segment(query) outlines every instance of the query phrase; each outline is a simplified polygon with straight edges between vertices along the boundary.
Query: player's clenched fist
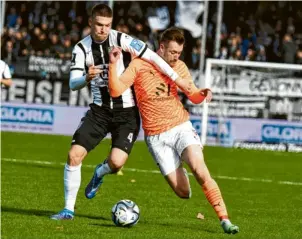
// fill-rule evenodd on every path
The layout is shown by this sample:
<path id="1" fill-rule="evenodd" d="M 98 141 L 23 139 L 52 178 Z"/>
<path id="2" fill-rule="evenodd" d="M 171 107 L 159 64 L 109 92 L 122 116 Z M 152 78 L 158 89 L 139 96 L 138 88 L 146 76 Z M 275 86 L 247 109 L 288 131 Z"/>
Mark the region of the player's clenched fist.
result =
<path id="1" fill-rule="evenodd" d="M 97 76 L 97 75 L 102 73 L 104 71 L 102 70 L 97 66 L 92 65 L 90 66 L 89 66 L 88 70 L 88 74 L 86 76 L 86 81 L 89 82 Z"/>
<path id="2" fill-rule="evenodd" d="M 116 46 L 112 48 L 109 54 L 110 63 L 114 64 L 115 63 L 117 62 L 120 57 L 122 51 L 120 47 L 116 47 Z"/>
<path id="3" fill-rule="evenodd" d="M 200 92 L 201 95 L 206 97 L 205 98 L 205 99 L 207 103 L 211 102 L 212 98 L 212 91 L 210 89 L 206 88 L 207 89 L 202 89 Z"/>

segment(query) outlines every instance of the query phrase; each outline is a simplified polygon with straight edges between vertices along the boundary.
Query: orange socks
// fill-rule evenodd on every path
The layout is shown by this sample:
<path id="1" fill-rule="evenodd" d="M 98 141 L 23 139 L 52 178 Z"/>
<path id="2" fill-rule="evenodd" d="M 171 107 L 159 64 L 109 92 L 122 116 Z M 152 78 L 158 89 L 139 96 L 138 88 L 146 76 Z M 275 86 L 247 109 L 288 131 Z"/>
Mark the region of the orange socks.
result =
<path id="1" fill-rule="evenodd" d="M 228 214 L 219 188 L 216 182 L 212 178 L 212 180 L 206 182 L 202 185 L 203 191 L 206 197 L 209 202 L 213 207 L 216 213 L 220 220 L 224 219 L 228 219 Z"/>

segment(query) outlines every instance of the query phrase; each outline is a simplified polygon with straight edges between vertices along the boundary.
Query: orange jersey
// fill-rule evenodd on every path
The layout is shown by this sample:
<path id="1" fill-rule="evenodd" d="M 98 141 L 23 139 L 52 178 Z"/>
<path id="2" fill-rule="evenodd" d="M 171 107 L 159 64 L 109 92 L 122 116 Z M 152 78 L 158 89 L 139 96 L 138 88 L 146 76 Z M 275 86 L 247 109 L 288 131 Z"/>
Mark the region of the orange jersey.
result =
<path id="1" fill-rule="evenodd" d="M 112 97 L 117 97 L 133 84 L 138 106 L 141 114 L 143 128 L 146 135 L 155 135 L 166 131 L 184 122 L 189 120 L 189 114 L 185 109 L 178 97 L 178 90 L 177 85 L 150 63 L 136 57 L 130 64 L 124 73 L 117 79 L 115 64 L 109 64 L 109 90 Z M 192 81 L 189 71 L 184 62 L 179 60 L 173 68 L 181 78 Z M 194 84 L 194 93 L 199 92 L 199 91 Z M 192 94 L 190 94 L 189 99 Z"/>

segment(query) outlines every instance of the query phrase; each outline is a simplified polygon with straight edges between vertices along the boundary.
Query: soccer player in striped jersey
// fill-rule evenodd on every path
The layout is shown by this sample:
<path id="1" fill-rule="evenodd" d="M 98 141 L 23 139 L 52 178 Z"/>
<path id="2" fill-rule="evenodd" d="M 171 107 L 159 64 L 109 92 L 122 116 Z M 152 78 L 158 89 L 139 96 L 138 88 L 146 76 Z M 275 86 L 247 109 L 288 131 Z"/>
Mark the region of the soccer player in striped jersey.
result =
<path id="1" fill-rule="evenodd" d="M 108 133 L 111 133 L 112 145 L 110 153 L 107 159 L 96 167 L 94 174 L 89 184 L 86 188 L 85 193 L 86 197 L 90 199 L 94 197 L 102 183 L 105 175 L 111 173 L 116 173 L 125 163 L 136 139 L 140 128 L 140 119 L 131 87 L 127 89 L 117 97 L 110 97 L 108 87 L 108 74 L 109 52 L 112 47 L 121 47 L 122 52 L 117 64 L 118 75 L 120 75 L 127 67 L 132 58 L 141 58 L 154 64 L 166 75 L 180 86 L 186 88 L 190 88 L 166 62 L 154 52 L 147 48 L 146 44 L 139 40 L 135 39 L 128 35 L 111 29 L 112 21 L 112 11 L 106 4 L 99 4 L 93 7 L 91 18 L 88 20 L 91 27 L 91 35 L 86 37 L 76 44 L 72 53 L 72 58 L 70 72 L 70 88 L 73 90 L 79 90 L 89 85 L 93 98 L 93 102 L 86 114 L 82 119 L 72 138 L 72 145 L 68 154 L 68 158 L 64 170 L 64 181 L 65 203 L 64 209 L 49 218 L 56 220 L 70 220 L 74 218 L 74 208 L 81 181 L 81 168 L 82 162 L 88 153 L 98 145 Z"/>
<path id="2" fill-rule="evenodd" d="M 12 81 L 11 77 L 12 79 L 11 73 L 9 67 L 4 61 L 0 60 L 0 79 L 1 87 L 5 87 L 9 88 L 12 84 Z"/>
<path id="3" fill-rule="evenodd" d="M 143 128 L 145 133 L 145 140 L 148 146 L 150 152 L 168 183 L 177 195 L 182 198 L 190 198 L 191 194 L 191 190 L 186 170 L 183 167 L 183 162 L 187 163 L 196 179 L 201 186 L 204 193 L 207 199 L 214 209 L 220 221 L 224 232 L 234 234 L 239 231 L 238 226 L 232 224 L 229 219 L 226 207 L 219 188 L 216 182 L 211 176 L 209 171 L 205 163 L 199 136 L 198 136 L 189 119 L 189 114 L 185 109 L 179 99 L 177 91 L 177 85 L 166 76 L 159 71 L 150 63 L 138 58 L 133 60 L 122 75 L 118 78 L 116 63 L 121 54 L 119 48 L 114 48 L 110 54 L 109 75 L 109 89 L 112 97 L 118 97 L 128 88 L 133 85 L 142 119 Z M 170 28 L 163 33 L 160 42 L 160 47 L 157 53 L 184 79 L 187 79 L 192 85 L 191 90 L 184 90 L 184 92 L 192 102 L 198 104 L 205 100 L 209 102 L 212 96 L 210 89 L 197 89 L 193 82 L 187 67 L 179 58 L 182 51 L 185 39 L 181 31 L 176 28 Z"/>

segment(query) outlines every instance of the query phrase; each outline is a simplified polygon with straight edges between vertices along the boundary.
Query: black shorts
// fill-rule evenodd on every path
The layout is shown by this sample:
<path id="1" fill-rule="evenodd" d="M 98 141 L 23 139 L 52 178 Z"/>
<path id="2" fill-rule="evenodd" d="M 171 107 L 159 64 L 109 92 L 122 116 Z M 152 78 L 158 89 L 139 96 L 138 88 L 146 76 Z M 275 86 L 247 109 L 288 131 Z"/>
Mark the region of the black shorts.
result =
<path id="1" fill-rule="evenodd" d="M 95 148 L 104 138 L 108 134 L 106 133 L 111 133 L 112 143 L 112 148 L 118 148 L 122 150 L 128 154 L 131 152 L 133 145 L 137 138 L 139 132 L 140 126 L 140 121 L 139 112 L 137 107 L 133 107 L 113 110 L 107 107 L 101 107 L 95 104 L 90 104 L 90 109 L 82 119 L 78 127 L 73 136 L 72 145 L 80 145 L 84 147 L 88 152 Z"/>

